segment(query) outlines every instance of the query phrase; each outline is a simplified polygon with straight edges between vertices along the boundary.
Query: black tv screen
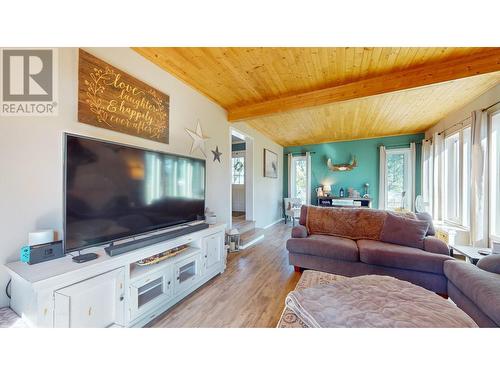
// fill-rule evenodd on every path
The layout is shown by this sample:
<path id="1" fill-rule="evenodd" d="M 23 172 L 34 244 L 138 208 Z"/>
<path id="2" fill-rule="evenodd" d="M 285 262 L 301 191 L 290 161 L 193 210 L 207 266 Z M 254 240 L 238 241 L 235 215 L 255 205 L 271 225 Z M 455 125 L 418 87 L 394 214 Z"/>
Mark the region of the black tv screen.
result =
<path id="1" fill-rule="evenodd" d="M 66 251 L 73 251 L 114 241 L 156 230 L 201 219 L 203 218 L 205 203 L 205 160 L 153 151 L 73 135 L 65 134 L 64 242 Z"/>

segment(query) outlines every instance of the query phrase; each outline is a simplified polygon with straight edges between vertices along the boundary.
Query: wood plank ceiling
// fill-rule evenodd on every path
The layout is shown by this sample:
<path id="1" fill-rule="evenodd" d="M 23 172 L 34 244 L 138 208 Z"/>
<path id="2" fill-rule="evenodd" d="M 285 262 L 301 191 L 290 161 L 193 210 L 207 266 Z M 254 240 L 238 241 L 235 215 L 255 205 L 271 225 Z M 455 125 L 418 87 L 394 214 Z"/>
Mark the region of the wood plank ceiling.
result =
<path id="1" fill-rule="evenodd" d="M 449 80 L 456 73 L 448 74 L 450 69 L 445 69 L 447 81 L 425 86 L 364 97 L 304 108 L 266 114 L 245 119 L 247 123 L 283 146 L 297 145 L 413 133 L 424 131 L 449 114 L 477 97 L 500 82 L 500 49 L 491 48 L 306 48 L 186 48 L 141 47 L 134 50 L 207 96 L 227 110 L 230 116 L 256 104 L 266 106 L 265 102 L 378 77 L 382 80 L 395 72 L 402 72 L 401 77 L 406 78 L 412 69 L 429 66 L 429 71 L 422 72 L 422 80 L 433 78 L 434 67 L 451 60 L 458 62 L 471 56 L 491 55 L 495 60 L 485 69 L 484 63 L 471 67 L 474 60 L 465 61 L 462 76 L 457 71 L 456 76 L 465 78 Z"/>

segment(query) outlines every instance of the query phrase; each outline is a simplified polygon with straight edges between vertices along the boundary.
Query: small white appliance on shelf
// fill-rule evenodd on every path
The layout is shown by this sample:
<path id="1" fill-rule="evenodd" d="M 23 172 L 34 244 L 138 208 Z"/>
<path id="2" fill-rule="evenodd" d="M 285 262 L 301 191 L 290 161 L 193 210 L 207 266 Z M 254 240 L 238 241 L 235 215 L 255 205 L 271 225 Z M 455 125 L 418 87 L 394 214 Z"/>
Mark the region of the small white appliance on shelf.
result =
<path id="1" fill-rule="evenodd" d="M 208 209 L 208 206 L 205 211 L 205 222 L 210 225 L 213 225 L 217 223 L 217 219 L 216 214 Z"/>
<path id="2" fill-rule="evenodd" d="M 50 230 L 42 230 L 28 233 L 28 242 L 29 246 L 33 246 L 41 244 L 50 243 L 54 241 L 54 230 L 48 229 Z"/>

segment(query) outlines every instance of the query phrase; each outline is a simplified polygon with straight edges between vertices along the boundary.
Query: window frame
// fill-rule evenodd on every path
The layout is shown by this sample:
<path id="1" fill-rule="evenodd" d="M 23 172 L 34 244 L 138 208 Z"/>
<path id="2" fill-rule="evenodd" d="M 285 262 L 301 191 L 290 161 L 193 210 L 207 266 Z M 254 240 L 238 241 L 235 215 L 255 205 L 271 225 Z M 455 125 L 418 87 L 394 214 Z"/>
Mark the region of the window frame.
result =
<path id="1" fill-rule="evenodd" d="M 447 186 L 448 155 L 447 139 L 455 136 L 458 134 L 458 208 L 458 217 L 454 218 L 447 218 L 448 210 L 447 203 L 449 199 L 444 199 L 443 223 L 470 230 L 471 226 L 470 222 L 471 212 L 471 196 L 470 181 L 468 182 L 464 181 L 464 131 L 470 130 L 469 146 L 470 151 L 468 159 L 470 165 L 472 160 L 472 125 L 469 121 L 456 131 L 446 134 L 444 138 L 444 156 L 443 160 L 444 182 L 444 186 Z M 468 202 L 469 208 L 469 212 L 464 216 L 464 186 L 465 182 L 469 184 L 468 194 L 469 196 Z M 465 220 L 468 215 L 467 222 Z"/>

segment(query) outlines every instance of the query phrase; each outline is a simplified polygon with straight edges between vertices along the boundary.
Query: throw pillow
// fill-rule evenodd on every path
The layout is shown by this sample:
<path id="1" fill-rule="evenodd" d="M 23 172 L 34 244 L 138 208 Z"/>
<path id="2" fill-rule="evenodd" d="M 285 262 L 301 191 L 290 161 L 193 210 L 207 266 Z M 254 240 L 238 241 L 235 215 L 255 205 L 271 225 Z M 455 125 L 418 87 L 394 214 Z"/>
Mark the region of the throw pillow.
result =
<path id="1" fill-rule="evenodd" d="M 394 214 L 390 212 L 387 212 L 387 216 L 384 222 L 380 236 L 381 241 L 415 248 L 424 249 L 424 239 L 430 225 L 424 221 L 416 220 Z"/>
<path id="2" fill-rule="evenodd" d="M 428 231 L 427 232 L 427 236 L 435 236 L 436 233 L 434 228 L 432 216 L 428 213 L 426 212 L 422 212 L 420 213 L 416 213 L 416 216 L 418 220 L 424 221 L 428 223 L 429 225 Z"/>
<path id="3" fill-rule="evenodd" d="M 498 274 L 500 274 L 500 255 L 498 254 L 494 254 L 486 256 L 478 261 L 477 266 L 478 267 L 486 271 Z"/>

